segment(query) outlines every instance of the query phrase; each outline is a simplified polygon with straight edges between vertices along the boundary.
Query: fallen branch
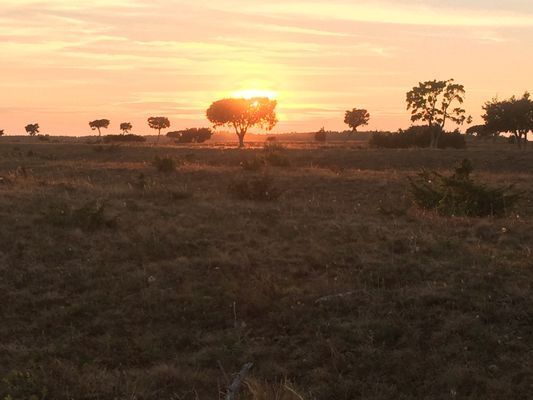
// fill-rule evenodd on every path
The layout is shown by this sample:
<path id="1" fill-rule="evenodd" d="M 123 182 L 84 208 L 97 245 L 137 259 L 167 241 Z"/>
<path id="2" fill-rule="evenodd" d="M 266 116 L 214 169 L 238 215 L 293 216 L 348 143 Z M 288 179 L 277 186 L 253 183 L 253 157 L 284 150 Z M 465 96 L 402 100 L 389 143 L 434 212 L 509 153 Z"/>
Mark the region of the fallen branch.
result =
<path id="1" fill-rule="evenodd" d="M 243 366 L 241 370 L 237 375 L 229 387 L 226 394 L 226 400 L 234 400 L 236 395 L 250 371 L 253 366 L 253 363 L 248 363 Z"/>

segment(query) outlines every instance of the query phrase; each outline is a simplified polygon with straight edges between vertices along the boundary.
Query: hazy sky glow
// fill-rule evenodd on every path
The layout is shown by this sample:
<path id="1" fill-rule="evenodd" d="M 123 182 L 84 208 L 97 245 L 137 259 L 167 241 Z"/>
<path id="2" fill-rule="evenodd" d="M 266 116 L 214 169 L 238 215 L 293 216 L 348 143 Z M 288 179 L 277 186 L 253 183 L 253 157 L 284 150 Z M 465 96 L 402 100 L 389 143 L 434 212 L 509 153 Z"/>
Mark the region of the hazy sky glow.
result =
<path id="1" fill-rule="evenodd" d="M 110 133 L 116 133 L 120 122 L 131 121 L 138 133 L 148 133 L 146 118 L 152 115 L 167 115 L 175 128 L 206 126 L 205 110 L 213 100 L 251 89 L 277 92 L 280 123 L 275 131 L 314 131 L 324 126 L 328 129 L 344 129 L 343 114 L 347 108 L 366 107 L 372 115 L 370 129 L 394 129 L 409 126 L 409 115 L 405 108 L 405 92 L 421 80 L 454 78 L 467 88 L 467 110 L 478 122 L 482 103 L 497 95 L 501 98 L 533 89 L 533 5 L 531 0 L 407 0 L 373 1 L 336 0 L 271 0 L 263 2 L 252 0 L 205 0 L 196 2 L 180 0 L 0 0 L 1 97 L 0 102 L 0 128 L 11 134 L 21 134 L 26 123 L 39 122 L 43 133 L 80 135 L 91 133 L 87 121 L 99 118 L 112 119 Z"/>

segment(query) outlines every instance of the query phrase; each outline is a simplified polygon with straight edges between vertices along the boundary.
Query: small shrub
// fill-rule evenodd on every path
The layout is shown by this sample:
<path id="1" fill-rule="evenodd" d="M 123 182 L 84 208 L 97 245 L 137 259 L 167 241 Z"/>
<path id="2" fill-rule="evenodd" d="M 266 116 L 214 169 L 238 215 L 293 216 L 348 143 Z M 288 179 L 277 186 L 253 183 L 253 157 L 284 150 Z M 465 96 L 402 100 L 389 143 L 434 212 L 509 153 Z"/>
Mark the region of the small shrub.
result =
<path id="1" fill-rule="evenodd" d="M 255 158 L 243 160 L 240 164 L 241 168 L 246 171 L 256 172 L 262 169 L 265 165 L 265 159 L 261 157 L 253 157 Z"/>
<path id="2" fill-rule="evenodd" d="M 165 157 L 159 158 L 161 157 L 156 156 L 156 157 L 152 163 L 152 164 L 158 171 L 159 172 L 166 173 L 170 173 L 175 171 L 176 167 L 176 162 L 173 158 Z"/>
<path id="3" fill-rule="evenodd" d="M 470 176 L 472 169 L 472 163 L 465 159 L 460 165 L 455 168 L 455 172 L 450 176 L 445 176 L 433 171 L 424 171 L 419 174 L 417 179 L 410 179 L 411 193 L 416 204 L 425 209 L 436 210 L 439 214 L 449 216 L 465 216 L 472 217 L 501 216 L 521 198 L 521 193 L 512 192 L 512 186 L 493 188 L 475 182 Z"/>
<path id="4" fill-rule="evenodd" d="M 255 176 L 257 177 L 243 178 L 234 182 L 228 188 L 229 192 L 236 198 L 241 200 L 264 201 L 272 201 L 278 199 L 281 194 L 280 190 L 276 187 L 275 187 L 271 178 L 267 176 Z"/>
<path id="5" fill-rule="evenodd" d="M 290 166 L 290 159 L 284 153 L 285 147 L 281 143 L 277 142 L 274 137 L 274 140 L 266 141 L 263 148 L 264 152 L 264 159 L 267 164 L 276 167 L 286 167 Z"/>
<path id="6" fill-rule="evenodd" d="M 323 126 L 319 131 L 315 133 L 314 137 L 315 139 L 315 141 L 324 143 L 327 139 L 327 133 L 324 128 Z"/>
<path id="7" fill-rule="evenodd" d="M 138 143 L 146 142 L 146 138 L 143 136 L 132 134 L 125 134 L 123 135 L 106 135 L 103 139 L 104 143 L 121 142 L 140 142 Z"/>
<path id="8" fill-rule="evenodd" d="M 45 220 L 52 225 L 66 227 L 74 227 L 89 231 L 93 231 L 106 228 L 116 228 L 116 218 L 107 218 L 105 214 L 105 205 L 97 201 L 91 201 L 79 208 L 73 208 L 66 205 L 58 205 L 50 207 L 48 211 L 45 215 Z"/>
<path id="9" fill-rule="evenodd" d="M 385 132 L 377 132 L 372 135 L 369 141 L 369 147 L 386 148 L 408 148 L 415 147 L 426 148 L 430 146 L 431 140 L 431 129 L 440 129 L 439 127 L 431 128 L 424 126 L 413 126 L 405 130 L 401 130 L 397 133 Z M 439 148 L 450 148 L 461 149 L 466 148 L 466 141 L 465 136 L 456 131 L 450 133 L 442 132 L 439 142 Z"/>
<path id="10" fill-rule="evenodd" d="M 41 134 L 37 136 L 37 137 L 39 141 L 48 142 L 50 141 L 50 136 L 48 134 L 44 135 Z"/>

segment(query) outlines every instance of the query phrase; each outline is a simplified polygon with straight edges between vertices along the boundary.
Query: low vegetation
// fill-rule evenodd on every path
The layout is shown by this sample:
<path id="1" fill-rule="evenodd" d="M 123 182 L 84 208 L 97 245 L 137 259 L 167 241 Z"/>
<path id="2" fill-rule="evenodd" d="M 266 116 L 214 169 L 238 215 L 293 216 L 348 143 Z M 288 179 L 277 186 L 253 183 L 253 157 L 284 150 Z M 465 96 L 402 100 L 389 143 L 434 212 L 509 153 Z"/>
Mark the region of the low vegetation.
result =
<path id="1" fill-rule="evenodd" d="M 146 142 L 146 138 L 143 136 L 132 134 L 122 134 L 120 135 L 106 135 L 103 139 L 104 143 L 121 142 L 126 142 L 124 143 L 130 142 L 130 143 L 134 142 L 141 143 Z"/>
<path id="2" fill-rule="evenodd" d="M 448 177 L 434 171 L 424 171 L 419 174 L 418 179 L 411 179 L 411 191 L 416 203 L 424 208 L 436 211 L 443 215 L 450 216 L 485 217 L 490 216 L 502 216 L 509 212 L 512 206 L 520 199 L 521 195 L 513 190 L 512 186 L 505 186 L 492 188 L 474 181 L 471 176 L 473 168 L 470 160 L 465 159 L 455 168 L 455 172 Z"/>
<path id="3" fill-rule="evenodd" d="M 401 130 L 397 133 L 381 132 L 374 133 L 369 140 L 369 146 L 379 148 L 410 148 L 415 147 L 424 148 L 431 147 L 432 137 L 437 136 L 433 131 L 442 129 L 438 127 L 414 126 L 405 130 Z M 439 139 L 437 147 L 442 149 L 449 148 L 461 149 L 466 148 L 466 142 L 465 135 L 456 132 L 438 134 Z"/>
<path id="4" fill-rule="evenodd" d="M 533 166 L 530 152 L 477 140 L 469 149 L 430 151 L 426 149 L 393 150 L 310 144 L 245 149 L 192 146 L 99 145 L 39 142 L 30 138 L 14 143 L 7 137 L 0 139 L 0 304 L 0 400 L 162 399 L 183 400 L 223 399 L 238 372 L 248 363 L 254 363 L 235 400 L 468 399 L 528 399 L 533 385 L 530 312 L 533 308 L 531 254 L 533 214 Z M 452 168 L 466 157 L 476 168 L 467 178 L 487 189 L 512 185 L 525 194 L 499 218 L 428 212 L 413 200 L 409 179 L 424 168 L 446 179 L 463 174 Z M 264 160 L 267 152 L 280 153 L 290 161 L 290 168 L 273 167 Z M 170 173 L 160 173 L 156 165 L 180 165 Z M 249 169 L 241 165 L 246 159 L 255 166 Z"/>

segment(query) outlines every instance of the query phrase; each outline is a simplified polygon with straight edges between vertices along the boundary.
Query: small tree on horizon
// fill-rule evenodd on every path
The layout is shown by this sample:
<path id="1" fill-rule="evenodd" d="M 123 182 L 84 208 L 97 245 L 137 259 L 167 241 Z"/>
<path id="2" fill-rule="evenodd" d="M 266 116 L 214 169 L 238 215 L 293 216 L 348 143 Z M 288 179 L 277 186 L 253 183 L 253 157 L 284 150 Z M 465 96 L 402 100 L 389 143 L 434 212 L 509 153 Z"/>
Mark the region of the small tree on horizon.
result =
<path id="1" fill-rule="evenodd" d="M 239 140 L 239 148 L 244 148 L 244 138 L 248 130 L 255 126 L 268 130 L 271 130 L 278 123 L 275 110 L 277 102 L 266 97 L 248 98 L 229 98 L 216 101 L 209 107 L 206 113 L 207 118 L 215 127 L 226 126 L 233 127 Z"/>
<path id="2" fill-rule="evenodd" d="M 3 136 L 4 134 L 4 130 L 0 130 L 0 136 Z"/>
<path id="3" fill-rule="evenodd" d="M 123 134 L 124 135 L 132 130 L 132 124 L 129 122 L 124 122 L 120 124 L 120 130 L 122 130 Z"/>
<path id="4" fill-rule="evenodd" d="M 169 120 L 167 117 L 163 117 L 159 116 L 160 117 L 152 117 L 148 118 L 148 123 L 150 128 L 158 130 L 158 133 L 157 142 L 159 142 L 160 134 L 162 129 L 165 129 L 170 127 L 171 125 Z"/>
<path id="5" fill-rule="evenodd" d="M 463 124 L 466 119 L 465 110 L 460 107 L 449 109 L 455 101 L 461 105 L 464 101 L 465 90 L 463 85 L 455 84 L 453 78 L 446 81 L 439 81 L 435 80 L 431 81 L 421 82 L 406 94 L 407 110 L 411 110 L 411 122 L 421 121 L 426 122 L 430 128 L 431 136 L 430 148 L 437 148 L 440 137 L 444 129 L 445 124 L 449 119 L 459 125 Z"/>
<path id="6" fill-rule="evenodd" d="M 106 129 L 109 127 L 110 121 L 107 119 L 98 119 L 100 120 L 96 120 L 89 122 L 89 125 L 90 127 L 93 131 L 96 130 L 98 131 L 98 135 L 100 138 L 101 134 L 101 130 L 102 128 Z"/>
<path id="7" fill-rule="evenodd" d="M 344 123 L 348 125 L 352 130 L 353 133 L 356 133 L 359 126 L 367 126 L 370 118 L 370 115 L 366 109 L 361 109 L 353 108 L 355 109 L 345 111 L 345 116 Z"/>
<path id="8" fill-rule="evenodd" d="M 38 123 L 33 123 L 35 124 L 29 124 L 25 126 L 25 129 L 27 133 L 31 136 L 35 136 L 38 133 L 40 128 Z"/>

